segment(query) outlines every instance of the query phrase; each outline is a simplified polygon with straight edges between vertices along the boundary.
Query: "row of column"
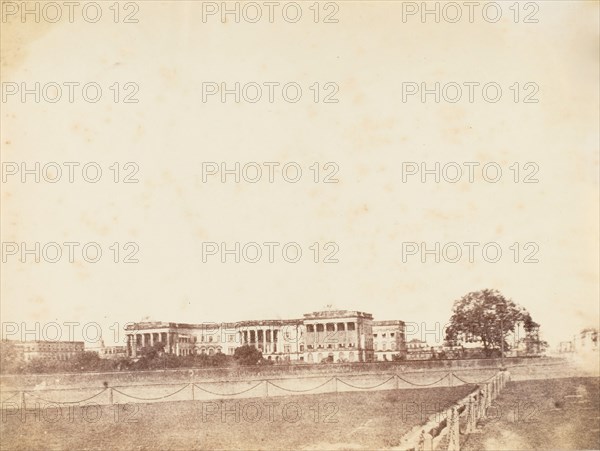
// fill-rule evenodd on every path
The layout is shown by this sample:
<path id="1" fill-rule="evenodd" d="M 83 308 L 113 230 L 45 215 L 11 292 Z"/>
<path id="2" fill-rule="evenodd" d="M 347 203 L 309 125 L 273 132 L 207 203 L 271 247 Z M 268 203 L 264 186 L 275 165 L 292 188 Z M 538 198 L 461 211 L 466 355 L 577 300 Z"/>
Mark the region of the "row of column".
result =
<path id="1" fill-rule="evenodd" d="M 165 347 L 165 351 L 170 352 L 172 344 L 176 344 L 177 341 L 175 333 L 167 332 L 153 332 L 149 333 L 127 334 L 127 343 L 128 353 L 133 356 L 137 355 L 137 350 L 144 347 L 151 346 L 158 342 L 162 342 Z"/>
<path id="2" fill-rule="evenodd" d="M 346 344 L 353 343 L 357 347 L 361 347 L 360 332 L 357 323 L 353 322 L 347 323 L 326 323 L 308 324 L 306 332 L 306 344 L 312 344 L 316 343 L 325 345 L 330 344 L 336 345 L 340 343 Z M 349 325 L 353 325 L 353 330 L 350 329 Z M 313 330 L 309 331 L 310 326 Z M 322 328 L 324 330 L 318 330 Z"/>
<path id="3" fill-rule="evenodd" d="M 275 353 L 277 352 L 277 344 L 280 331 L 276 329 L 265 328 L 261 329 L 260 328 L 255 330 L 253 329 L 238 332 L 241 334 L 241 343 L 244 345 L 263 345 L 263 350 L 265 344 L 273 344 L 272 352 Z"/>
<path id="4" fill-rule="evenodd" d="M 346 323 L 342 322 L 333 322 L 331 323 L 316 323 L 311 325 L 315 327 L 315 332 L 317 332 L 316 327 L 320 326 L 324 326 L 324 331 L 348 331 L 353 332 L 358 329 L 356 322 L 350 322 Z M 349 329 L 350 324 L 354 326 L 353 330 Z M 318 331 L 319 333 L 323 331 Z M 338 326 L 342 326 L 341 328 Z"/>

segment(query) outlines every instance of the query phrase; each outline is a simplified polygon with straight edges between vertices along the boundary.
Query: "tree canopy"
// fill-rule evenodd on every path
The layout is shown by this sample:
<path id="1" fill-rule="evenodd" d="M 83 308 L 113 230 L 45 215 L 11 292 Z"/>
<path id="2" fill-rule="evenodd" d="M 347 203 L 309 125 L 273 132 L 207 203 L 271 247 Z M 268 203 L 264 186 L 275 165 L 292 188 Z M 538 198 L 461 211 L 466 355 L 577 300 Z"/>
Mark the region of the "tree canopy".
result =
<path id="1" fill-rule="evenodd" d="M 485 351 L 501 347 L 508 333 L 514 333 L 518 323 L 522 323 L 525 331 L 529 334 L 540 326 L 533 321 L 528 311 L 511 300 L 504 297 L 498 290 L 490 289 L 467 293 L 460 299 L 454 302 L 450 324 L 446 331 L 446 339 L 450 341 L 456 341 L 461 338 L 467 341 L 481 341 Z"/>
<path id="2" fill-rule="evenodd" d="M 243 345 L 243 346 L 236 348 L 234 352 L 234 359 L 239 363 L 243 365 L 255 365 L 262 360 L 262 352 L 257 349 L 253 346 L 247 345 Z"/>

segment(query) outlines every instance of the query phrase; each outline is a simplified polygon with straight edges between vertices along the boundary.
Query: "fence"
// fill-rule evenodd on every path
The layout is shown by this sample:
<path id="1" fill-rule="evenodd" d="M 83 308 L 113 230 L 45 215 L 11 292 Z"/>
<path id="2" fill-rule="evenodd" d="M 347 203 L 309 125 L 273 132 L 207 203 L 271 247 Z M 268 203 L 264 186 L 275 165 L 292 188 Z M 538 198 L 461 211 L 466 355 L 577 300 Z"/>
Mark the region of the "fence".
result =
<path id="1" fill-rule="evenodd" d="M 414 360 L 390 362 L 335 363 L 325 364 L 285 364 L 204 368 L 188 368 L 99 372 L 4 374 L 0 376 L 0 387 L 32 387 L 41 383 L 67 387 L 101 385 L 105 380 L 114 385 L 128 385 L 136 383 L 156 383 L 165 381 L 181 383 L 189 381 L 192 377 L 196 380 L 266 378 L 276 378 L 288 376 L 304 377 L 314 375 L 353 375 L 359 373 L 409 373 L 419 371 L 438 371 L 443 373 L 467 370 L 484 370 L 495 371 L 500 367 L 508 367 L 512 369 L 516 367 L 533 368 L 546 366 L 557 367 L 564 367 L 568 364 L 565 359 L 547 358 L 520 358 L 449 360 Z"/>
<path id="2" fill-rule="evenodd" d="M 192 380 L 188 383 L 172 384 L 117 385 L 111 386 L 105 383 L 100 389 L 86 388 L 66 388 L 3 390 L 0 394 L 0 401 L 3 407 L 20 408 L 24 410 L 34 402 L 38 408 L 40 401 L 47 404 L 41 408 L 48 408 L 63 405 L 78 405 L 89 402 L 99 405 L 134 403 L 147 403 L 171 401 L 185 401 L 280 396 L 306 394 L 333 393 L 356 391 L 369 391 L 452 386 L 457 385 L 486 383 L 467 381 L 452 372 L 441 376 L 434 374 L 433 380 L 430 374 L 413 374 L 420 378 L 419 382 L 398 374 L 370 376 L 367 378 L 363 375 L 349 376 L 351 375 L 325 377 L 320 376 L 280 379 L 274 378 L 254 380 L 198 381 Z M 495 380 L 495 374 L 490 379 Z"/>
<path id="3" fill-rule="evenodd" d="M 405 451 L 432 451 L 436 449 L 443 449 L 442 444 L 443 440 L 447 439 L 447 451 L 460 451 L 460 438 L 476 431 L 477 422 L 485 418 L 488 409 L 509 380 L 510 374 L 506 371 L 500 371 L 489 380 L 479 386 L 476 390 L 447 410 L 442 419 L 439 413 L 431 416 L 428 422 L 421 426 L 417 426 L 402 438 L 401 444 L 399 449 Z"/>

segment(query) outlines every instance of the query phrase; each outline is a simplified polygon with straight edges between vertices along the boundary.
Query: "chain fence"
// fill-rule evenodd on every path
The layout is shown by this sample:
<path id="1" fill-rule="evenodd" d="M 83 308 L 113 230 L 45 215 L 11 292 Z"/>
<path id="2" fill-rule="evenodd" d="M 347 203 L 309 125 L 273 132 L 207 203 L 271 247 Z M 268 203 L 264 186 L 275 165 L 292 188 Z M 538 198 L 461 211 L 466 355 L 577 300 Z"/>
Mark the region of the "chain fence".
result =
<path id="1" fill-rule="evenodd" d="M 482 381 L 467 381 L 453 372 L 449 372 L 436 380 L 428 382 L 412 381 L 398 374 L 378 375 L 380 379 L 371 385 L 358 384 L 347 375 L 341 376 L 333 376 L 315 385 L 304 388 L 297 387 L 307 384 L 313 377 L 299 377 L 291 379 L 266 379 L 247 381 L 232 380 L 228 381 L 208 381 L 173 384 L 140 384 L 123 386 L 119 385 L 111 386 L 104 382 L 104 388 L 91 392 L 91 388 L 50 388 L 19 390 L 0 390 L 0 402 L 4 407 L 8 404 L 23 408 L 33 401 L 40 401 L 46 403 L 48 408 L 63 405 L 77 405 L 93 400 L 100 405 L 121 404 L 135 402 L 186 401 L 233 398 L 244 395 L 246 397 L 262 397 L 307 394 L 348 392 L 353 391 L 384 390 L 449 386 L 460 385 L 478 385 L 493 382 L 498 375 L 494 375 Z M 81 399 L 73 399 L 77 393 L 86 392 Z M 358 375 L 356 379 L 365 379 L 364 375 Z M 214 386 L 226 389 L 217 390 Z M 421 379 L 425 374 L 419 374 Z M 240 388 L 240 384 L 246 385 Z"/>

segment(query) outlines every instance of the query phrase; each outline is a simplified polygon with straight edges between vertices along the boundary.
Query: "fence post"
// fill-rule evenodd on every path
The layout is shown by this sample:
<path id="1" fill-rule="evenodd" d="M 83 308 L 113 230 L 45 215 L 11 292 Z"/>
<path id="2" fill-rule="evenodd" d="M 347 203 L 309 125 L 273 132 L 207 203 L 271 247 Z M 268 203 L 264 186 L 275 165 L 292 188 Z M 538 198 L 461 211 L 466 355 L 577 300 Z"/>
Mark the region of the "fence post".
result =
<path id="1" fill-rule="evenodd" d="M 334 376 L 332 380 L 333 382 L 333 392 L 337 394 L 338 392 L 338 383 L 337 385 L 338 380 L 336 376 Z"/>
<path id="2" fill-rule="evenodd" d="M 449 385 L 451 387 L 453 387 L 453 374 L 451 371 L 448 375 Z"/>
<path id="3" fill-rule="evenodd" d="M 416 450 L 421 451 L 433 451 L 433 436 L 430 434 L 425 432 L 423 429 L 419 437 L 419 441 L 416 447 Z"/>
<path id="4" fill-rule="evenodd" d="M 450 409 L 448 421 L 448 446 L 447 451 L 460 451 L 459 436 L 459 421 L 458 412 L 456 407 Z"/>
<path id="5" fill-rule="evenodd" d="M 425 449 L 425 432 L 426 431 L 422 430 L 420 435 L 419 436 L 419 440 L 416 447 L 415 448 L 416 451 L 421 451 Z"/>
<path id="6" fill-rule="evenodd" d="M 396 373 L 395 375 L 395 389 L 398 390 L 399 388 L 399 377 Z"/>
<path id="7" fill-rule="evenodd" d="M 22 391 L 21 394 L 21 408 L 24 413 L 26 410 L 26 404 L 25 395 L 25 391 Z"/>
<path id="8" fill-rule="evenodd" d="M 486 402 L 487 396 L 486 391 L 487 391 L 486 387 L 483 387 L 481 392 L 480 395 L 480 401 L 479 406 L 480 404 L 480 409 L 479 418 L 481 419 L 485 418 L 487 405 L 487 400 Z"/>
<path id="9" fill-rule="evenodd" d="M 109 389 L 109 404 L 112 405 L 114 404 L 113 392 L 113 388 L 111 386 Z"/>
<path id="10" fill-rule="evenodd" d="M 474 397 L 470 395 L 467 410 L 467 419 L 465 431 L 465 434 L 469 434 L 474 432 L 475 430 L 475 406 Z"/>
<path id="11" fill-rule="evenodd" d="M 269 382 L 268 380 L 265 380 L 265 397 L 268 397 L 269 396 L 268 392 L 268 388 Z"/>

